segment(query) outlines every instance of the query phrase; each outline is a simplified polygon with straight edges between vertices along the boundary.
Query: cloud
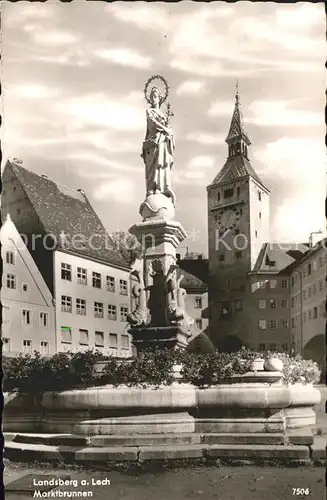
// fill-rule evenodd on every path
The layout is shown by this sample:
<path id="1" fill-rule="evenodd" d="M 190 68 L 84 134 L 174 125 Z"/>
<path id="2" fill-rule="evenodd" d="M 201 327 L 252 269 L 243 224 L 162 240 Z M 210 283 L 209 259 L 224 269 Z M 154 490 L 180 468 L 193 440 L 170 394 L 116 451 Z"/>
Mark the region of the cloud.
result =
<path id="1" fill-rule="evenodd" d="M 280 101 L 276 100 L 272 101 L 267 100 L 265 101 L 255 101 L 249 105 L 249 109 L 254 116 L 253 117 L 249 116 L 248 121 L 257 125 L 268 126 L 297 126 L 302 127 L 312 125 L 322 125 L 324 121 L 323 113 L 319 114 L 314 112 L 296 109 L 289 109 L 290 104 L 286 101 Z"/>
<path id="2" fill-rule="evenodd" d="M 297 184 L 302 183 L 304 187 L 308 187 L 308 184 L 313 184 L 319 186 L 324 182 L 326 169 L 326 156 L 324 142 L 322 133 L 321 140 L 292 137 L 286 137 L 266 144 L 264 148 L 254 149 L 253 154 L 254 158 L 263 165 L 266 175 L 278 176 L 284 182 L 287 180 Z M 315 166 L 313 171 L 311 166 Z"/>
<path id="3" fill-rule="evenodd" d="M 77 43 L 78 37 L 72 33 L 67 32 L 60 30 L 42 30 L 38 29 L 33 35 L 34 41 L 38 44 L 42 45 L 57 46 L 70 44 Z"/>
<path id="4" fill-rule="evenodd" d="M 190 162 L 188 166 L 189 169 L 205 168 L 210 168 L 213 166 L 214 162 L 213 158 L 209 156 L 198 156 L 193 158 Z"/>
<path id="5" fill-rule="evenodd" d="M 114 63 L 119 64 L 124 66 L 128 66 L 142 69 L 147 68 L 151 65 L 151 58 L 144 56 L 140 54 L 134 50 L 126 48 L 121 48 L 119 49 L 105 49 L 97 50 L 95 53 L 96 56 Z"/>
<path id="6" fill-rule="evenodd" d="M 203 171 L 188 171 L 190 172 L 185 172 L 185 177 L 188 179 L 202 179 L 206 176 L 205 175 Z"/>
<path id="7" fill-rule="evenodd" d="M 93 198 L 99 201 L 107 200 L 122 203 L 132 203 L 133 199 L 134 183 L 129 179 L 118 179 L 102 183 L 94 189 L 92 194 Z"/>
<path id="8" fill-rule="evenodd" d="M 207 112 L 209 116 L 228 116 L 232 117 L 233 110 L 234 108 L 233 104 L 229 101 L 215 100 L 210 106 Z"/>
<path id="9" fill-rule="evenodd" d="M 136 130 L 144 128 L 145 118 L 144 109 L 141 107 L 142 101 L 140 101 L 139 107 L 129 104 L 128 101 L 134 101 L 134 96 L 124 96 L 120 99 L 111 99 L 101 92 L 96 94 L 87 95 L 70 99 L 66 101 L 61 101 L 58 105 L 58 109 L 67 116 L 71 120 L 75 120 L 75 122 L 84 126 L 93 124 L 122 131 L 127 131 Z"/>
<path id="10" fill-rule="evenodd" d="M 322 19 L 325 15 L 322 5 L 316 5 L 307 3 L 302 5 L 295 11 L 290 6 L 289 8 L 285 7 L 284 9 L 276 11 L 276 25 L 284 28 L 288 30 L 293 29 L 297 29 L 306 30 L 310 29 L 314 26 L 320 27 Z"/>
<path id="11" fill-rule="evenodd" d="M 56 88 L 52 88 L 48 86 L 37 83 L 33 83 L 27 84 L 10 85 L 10 94 L 17 98 L 30 99 L 48 99 L 57 98 L 60 94 L 60 90 Z M 4 89 L 6 92 L 6 85 L 4 85 Z"/>
<path id="12" fill-rule="evenodd" d="M 199 143 L 203 145 L 220 145 L 223 141 L 224 143 L 227 133 L 226 131 L 226 134 L 209 134 L 205 132 L 199 131 L 195 131 L 190 133 L 186 136 L 186 140 L 188 141 L 195 142 Z"/>
<path id="13" fill-rule="evenodd" d="M 168 16 L 166 10 L 157 5 L 153 4 L 149 5 L 142 2 L 137 2 L 126 5 L 125 2 L 120 2 L 118 1 L 106 6 L 106 10 L 117 19 L 124 22 L 132 24 L 143 30 L 169 30 L 171 21 Z"/>
<path id="14" fill-rule="evenodd" d="M 204 88 L 205 85 L 203 81 L 190 80 L 186 80 L 179 85 L 176 90 L 176 94 L 179 95 L 196 95 L 200 93 Z"/>

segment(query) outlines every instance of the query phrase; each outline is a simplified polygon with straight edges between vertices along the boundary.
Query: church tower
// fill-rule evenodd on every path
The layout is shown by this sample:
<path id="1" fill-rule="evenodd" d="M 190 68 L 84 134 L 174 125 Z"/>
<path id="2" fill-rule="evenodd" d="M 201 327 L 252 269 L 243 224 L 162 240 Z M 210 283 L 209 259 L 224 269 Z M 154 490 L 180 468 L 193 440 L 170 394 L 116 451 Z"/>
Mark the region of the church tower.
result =
<path id="1" fill-rule="evenodd" d="M 253 168 L 249 159 L 249 150 L 251 143 L 244 126 L 239 95 L 237 87 L 234 110 L 226 142 L 228 146 L 228 156 L 224 165 L 207 189 L 208 211 L 209 286 L 209 312 L 210 316 L 209 333 L 212 340 L 219 348 L 227 350 L 237 348 L 237 343 L 251 346 L 251 315 L 247 306 L 250 302 L 251 288 L 247 273 L 253 270 L 263 244 L 270 241 L 269 236 L 269 191 L 264 185 Z"/>

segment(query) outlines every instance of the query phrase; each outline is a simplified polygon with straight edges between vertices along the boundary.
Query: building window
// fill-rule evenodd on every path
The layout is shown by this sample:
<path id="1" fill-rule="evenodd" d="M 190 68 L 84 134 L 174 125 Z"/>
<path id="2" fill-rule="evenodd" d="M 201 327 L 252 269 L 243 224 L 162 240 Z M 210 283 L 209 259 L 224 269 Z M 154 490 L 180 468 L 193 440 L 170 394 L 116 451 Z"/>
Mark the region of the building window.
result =
<path id="1" fill-rule="evenodd" d="M 323 291 L 323 280 L 320 280 L 319 283 L 319 290 L 320 292 Z"/>
<path id="2" fill-rule="evenodd" d="M 317 287 L 316 284 L 313 284 L 312 287 L 312 294 L 315 295 L 317 291 Z"/>
<path id="3" fill-rule="evenodd" d="M 235 303 L 235 307 L 236 311 L 238 311 L 242 310 L 242 300 L 236 300 Z"/>
<path id="4" fill-rule="evenodd" d="M 291 307 L 294 308 L 295 306 L 295 297 L 292 297 L 291 300 Z"/>
<path id="5" fill-rule="evenodd" d="M 266 307 L 266 300 L 262 299 L 261 299 L 258 301 L 259 309 L 265 309 Z"/>
<path id="6" fill-rule="evenodd" d="M 86 315 L 86 300 L 78 298 L 76 300 L 76 313 L 80 315 Z"/>
<path id="7" fill-rule="evenodd" d="M 284 308 L 288 308 L 288 300 L 282 299 L 281 302 L 281 307 Z"/>
<path id="8" fill-rule="evenodd" d="M 126 306 L 120 306 L 120 321 L 127 321 L 128 307 Z"/>
<path id="9" fill-rule="evenodd" d="M 283 345 L 281 346 L 283 351 L 286 352 L 289 350 L 288 344 L 287 343 L 283 343 L 285 344 L 281 344 Z"/>
<path id="10" fill-rule="evenodd" d="M 93 272 L 92 275 L 92 287 L 100 289 L 101 287 L 101 274 L 96 272 Z"/>
<path id="11" fill-rule="evenodd" d="M 49 342 L 45 341 L 41 341 L 40 344 L 40 350 L 41 354 L 47 356 L 45 355 L 49 355 Z"/>
<path id="12" fill-rule="evenodd" d="M 262 192 L 258 191 L 258 198 L 260 202 L 261 200 L 261 193 Z"/>
<path id="13" fill-rule="evenodd" d="M 98 318 L 103 318 L 104 316 L 104 310 L 103 303 L 98 302 L 94 302 L 94 316 Z"/>
<path id="14" fill-rule="evenodd" d="M 61 311 L 64 312 L 72 312 L 72 297 L 63 295 L 61 297 Z"/>
<path id="15" fill-rule="evenodd" d="M 237 187 L 237 197 L 241 196 L 240 195 L 240 189 L 241 188 Z"/>
<path id="16" fill-rule="evenodd" d="M 202 297 L 195 297 L 195 308 L 200 309 L 202 309 Z"/>
<path id="17" fill-rule="evenodd" d="M 291 281 L 291 287 L 294 288 L 295 284 L 295 278 L 296 277 L 292 276 Z"/>
<path id="18" fill-rule="evenodd" d="M 256 229 L 255 231 L 255 237 L 259 236 L 258 235 L 258 233 Z"/>
<path id="19" fill-rule="evenodd" d="M 318 261 L 319 267 L 322 267 L 323 265 L 323 257 L 319 257 Z"/>
<path id="20" fill-rule="evenodd" d="M 259 351 L 262 352 L 266 350 L 266 346 L 265 343 L 260 343 L 259 346 Z"/>
<path id="21" fill-rule="evenodd" d="M 69 281 L 73 280 L 72 279 L 72 275 L 71 266 L 70 264 L 62 263 L 61 264 L 61 279 Z"/>
<path id="22" fill-rule="evenodd" d="M 269 285 L 270 283 L 270 288 L 272 289 L 276 288 L 277 284 L 277 280 L 270 280 Z"/>
<path id="23" fill-rule="evenodd" d="M 288 327 L 288 323 L 287 319 L 281 319 L 279 322 L 279 327 L 283 329 L 289 328 Z"/>
<path id="24" fill-rule="evenodd" d="M 80 284 L 86 285 L 87 283 L 87 269 L 79 267 L 77 267 L 77 282 Z"/>
<path id="25" fill-rule="evenodd" d="M 127 285 L 127 281 L 121 279 L 120 282 L 120 294 L 123 295 L 127 295 L 128 293 Z"/>
<path id="26" fill-rule="evenodd" d="M 235 257 L 238 259 L 242 257 L 242 252 L 240 251 L 236 251 L 235 253 Z"/>
<path id="27" fill-rule="evenodd" d="M 287 289 L 288 287 L 288 280 L 284 279 L 282 280 L 281 281 L 281 288 Z"/>
<path id="28" fill-rule="evenodd" d="M 234 192 L 233 188 L 225 190 L 224 191 L 224 196 L 225 200 L 226 198 L 230 198 L 233 197 L 234 193 Z"/>
<path id="29" fill-rule="evenodd" d="M 292 324 L 292 328 L 296 327 L 295 326 L 295 317 L 292 317 L 292 321 L 291 319 Z"/>
<path id="30" fill-rule="evenodd" d="M 117 318 L 117 309 L 115 305 L 108 305 L 108 319 L 112 320 L 116 320 Z"/>
<path id="31" fill-rule="evenodd" d="M 308 319 L 312 319 L 312 309 L 309 309 L 308 312 Z"/>
<path id="32" fill-rule="evenodd" d="M 312 273 L 312 265 L 310 262 L 307 267 L 307 276 L 310 276 Z"/>
<path id="33" fill-rule="evenodd" d="M 123 335 L 125 334 L 121 335 L 121 345 L 122 349 L 129 349 L 129 346 L 130 340 L 128 335 Z"/>
<path id="34" fill-rule="evenodd" d="M 277 328 L 277 321 L 274 319 L 270 320 L 269 320 L 268 324 L 268 328 L 272 330 L 278 329 Z"/>
<path id="35" fill-rule="evenodd" d="M 221 314 L 222 316 L 226 316 L 230 314 L 231 310 L 230 309 L 230 303 L 228 302 L 223 302 L 221 308 Z"/>
<path id="36" fill-rule="evenodd" d="M 40 312 L 40 326 L 44 327 L 48 327 L 49 325 L 49 318 L 48 313 L 44 312 Z"/>
<path id="37" fill-rule="evenodd" d="M 23 340 L 23 349 L 24 353 L 29 354 L 32 352 L 32 341 L 30 340 Z"/>
<path id="38" fill-rule="evenodd" d="M 114 333 L 110 333 L 109 336 L 109 347 L 112 348 L 117 349 L 118 345 L 118 335 Z"/>
<path id="39" fill-rule="evenodd" d="M 31 323 L 31 311 L 26 309 L 23 309 L 22 312 L 22 318 L 23 324 L 28 325 L 32 324 Z"/>
<path id="40" fill-rule="evenodd" d="M 262 289 L 266 288 L 266 281 L 259 281 L 258 283 L 257 281 L 257 286 L 258 288 L 262 288 Z"/>
<path id="41" fill-rule="evenodd" d="M 95 347 L 104 347 L 104 333 L 99 331 L 96 331 L 95 334 Z"/>
<path id="42" fill-rule="evenodd" d="M 5 352 L 9 352 L 10 350 L 10 339 L 8 338 L 2 338 L 2 351 Z"/>
<path id="43" fill-rule="evenodd" d="M 311 296 L 311 287 L 308 287 L 307 291 L 308 295 L 308 298 L 312 297 Z"/>
<path id="44" fill-rule="evenodd" d="M 276 350 L 276 345 L 277 344 L 273 343 L 271 344 L 270 345 L 270 351 L 275 352 Z"/>
<path id="45" fill-rule="evenodd" d="M 277 301 L 275 299 L 271 299 L 273 300 L 270 300 L 270 308 L 275 309 L 277 308 Z"/>
<path id="46" fill-rule="evenodd" d="M 218 192 L 217 195 L 217 201 L 220 202 L 220 192 Z"/>
<path id="47" fill-rule="evenodd" d="M 266 320 L 260 320 L 259 319 L 258 324 L 259 329 L 264 330 L 266 329 Z"/>
<path id="48" fill-rule="evenodd" d="M 304 312 L 303 315 L 303 322 L 306 322 L 306 312 Z"/>
<path id="49" fill-rule="evenodd" d="M 28 292 L 29 288 L 29 285 L 25 283 L 24 284 L 23 282 L 22 287 L 23 292 Z"/>
<path id="50" fill-rule="evenodd" d="M 303 300 L 306 300 L 307 298 L 307 290 L 303 290 Z"/>
<path id="51" fill-rule="evenodd" d="M 318 315 L 318 311 L 316 305 L 313 309 L 313 319 L 317 319 Z"/>
<path id="52" fill-rule="evenodd" d="M 79 344 L 82 345 L 88 345 L 89 343 L 89 339 L 88 330 L 83 329 L 79 329 L 79 333 L 80 337 Z"/>
<path id="53" fill-rule="evenodd" d="M 10 323 L 10 307 L 6 306 L 3 306 L 2 309 L 2 319 L 3 323 Z"/>
<path id="54" fill-rule="evenodd" d="M 72 332 L 71 327 L 67 327 L 63 326 L 61 328 L 61 342 L 64 343 L 71 344 L 72 342 Z"/>
<path id="55" fill-rule="evenodd" d="M 9 264 L 14 265 L 15 263 L 15 257 L 14 252 L 8 251 L 6 253 L 6 263 Z"/>
<path id="56" fill-rule="evenodd" d="M 6 278 L 7 284 L 7 288 L 12 289 L 16 289 L 16 279 L 15 275 L 11 274 L 7 274 L 7 280 Z"/>
<path id="57" fill-rule="evenodd" d="M 106 276 L 106 287 L 107 291 L 114 292 L 115 292 L 115 278 L 111 276 Z"/>
<path id="58" fill-rule="evenodd" d="M 260 211 L 259 213 L 259 219 L 263 218 L 262 217 L 262 215 Z"/>
<path id="59" fill-rule="evenodd" d="M 201 330 L 202 328 L 202 319 L 196 318 L 195 321 L 196 328 Z"/>
<path id="60" fill-rule="evenodd" d="M 219 256 L 219 261 L 221 262 L 225 261 L 225 254 L 224 253 L 220 253 Z"/>

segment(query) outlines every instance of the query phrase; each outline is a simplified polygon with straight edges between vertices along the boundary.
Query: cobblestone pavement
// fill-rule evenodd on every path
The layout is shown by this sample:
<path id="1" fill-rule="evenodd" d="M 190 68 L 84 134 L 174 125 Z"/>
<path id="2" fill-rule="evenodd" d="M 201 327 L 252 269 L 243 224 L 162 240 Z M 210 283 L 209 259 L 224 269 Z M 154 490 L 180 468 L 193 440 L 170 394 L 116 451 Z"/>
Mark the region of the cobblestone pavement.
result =
<path id="1" fill-rule="evenodd" d="M 148 472 L 139 474 L 114 471 L 93 471 L 43 470 L 27 468 L 16 468 L 12 470 L 10 464 L 5 471 L 5 484 L 27 473 L 32 473 L 39 480 L 39 473 L 50 474 L 56 477 L 67 474 L 77 481 L 77 486 L 60 486 L 51 492 L 58 490 L 68 492 L 89 491 L 93 493 L 88 498 L 99 500 L 187 500 L 195 499 L 216 500 L 285 500 L 293 498 L 304 499 L 324 500 L 326 496 L 324 474 L 326 470 L 322 467 L 306 467 L 290 468 L 245 466 L 221 467 L 196 467 Z M 22 500 L 26 498 L 36 498 L 34 491 L 19 493 L 6 490 L 6 500 Z M 68 498 L 60 495 L 54 496 L 49 492 L 42 494 L 42 498 Z M 110 485 L 92 485 L 93 482 L 106 480 L 110 480 Z M 293 488 L 300 488 L 300 494 L 293 494 Z M 82 486 L 84 480 L 90 484 Z"/>

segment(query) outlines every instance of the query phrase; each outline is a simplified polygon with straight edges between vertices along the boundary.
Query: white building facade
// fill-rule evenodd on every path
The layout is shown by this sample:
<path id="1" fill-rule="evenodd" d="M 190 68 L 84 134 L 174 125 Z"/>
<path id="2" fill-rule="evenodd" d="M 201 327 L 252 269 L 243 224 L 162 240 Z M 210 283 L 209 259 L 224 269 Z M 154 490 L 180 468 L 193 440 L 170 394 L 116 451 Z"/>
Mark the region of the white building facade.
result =
<path id="1" fill-rule="evenodd" d="M 20 353 L 27 353 L 31 354 L 36 351 L 46 356 L 56 353 L 55 328 L 55 315 L 52 295 L 27 248 L 11 219 L 8 216 L 0 231 L 2 248 L 1 253 L 3 268 L 1 293 L 2 311 L 2 321 L 1 332 L 3 356 L 14 356 Z"/>
<path id="2" fill-rule="evenodd" d="M 54 288 L 56 300 L 56 351 L 74 351 L 92 349 L 97 349 L 114 356 L 127 357 L 131 356 L 131 340 L 127 330 L 128 325 L 126 317 L 130 309 L 130 286 L 129 273 L 125 270 L 112 267 L 98 261 L 86 259 L 76 255 L 56 250 L 54 254 Z"/>

